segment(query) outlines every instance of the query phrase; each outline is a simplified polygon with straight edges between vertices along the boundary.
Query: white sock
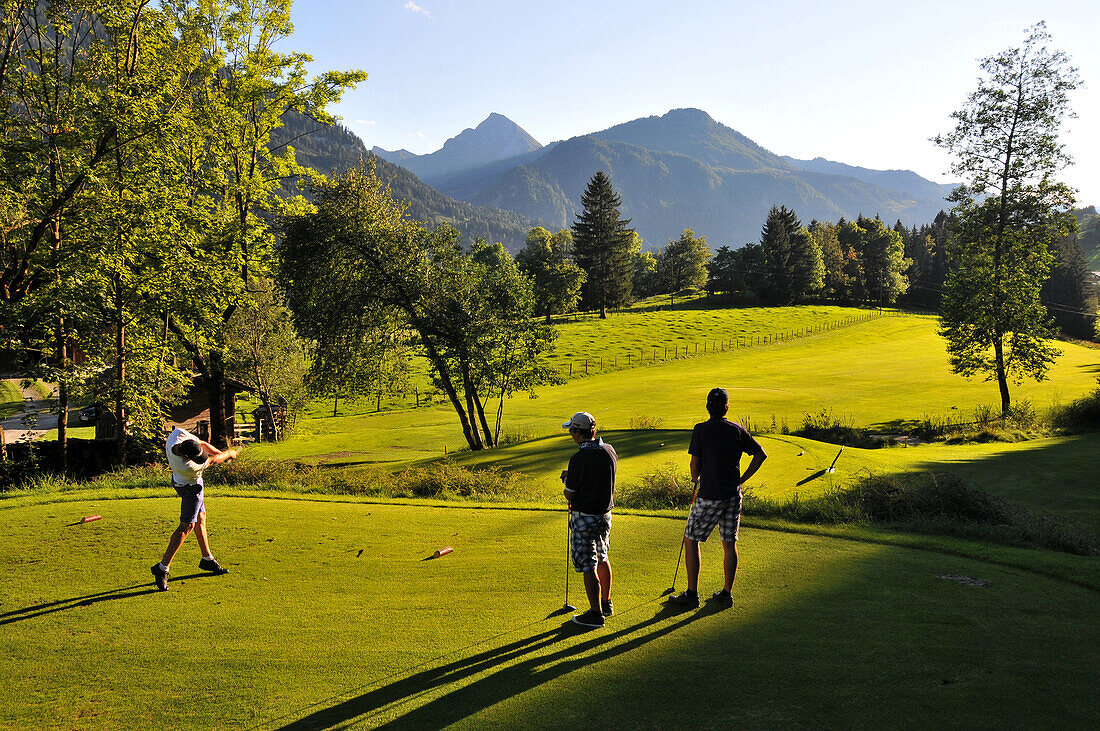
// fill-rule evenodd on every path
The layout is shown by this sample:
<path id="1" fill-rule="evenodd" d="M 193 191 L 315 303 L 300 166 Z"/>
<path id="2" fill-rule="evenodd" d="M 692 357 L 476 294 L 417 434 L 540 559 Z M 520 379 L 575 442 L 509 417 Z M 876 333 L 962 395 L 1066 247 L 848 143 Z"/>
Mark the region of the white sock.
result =
<path id="1" fill-rule="evenodd" d="M 163 562 L 159 562 L 159 566 L 166 574 L 169 570 L 169 567 L 164 565 Z"/>

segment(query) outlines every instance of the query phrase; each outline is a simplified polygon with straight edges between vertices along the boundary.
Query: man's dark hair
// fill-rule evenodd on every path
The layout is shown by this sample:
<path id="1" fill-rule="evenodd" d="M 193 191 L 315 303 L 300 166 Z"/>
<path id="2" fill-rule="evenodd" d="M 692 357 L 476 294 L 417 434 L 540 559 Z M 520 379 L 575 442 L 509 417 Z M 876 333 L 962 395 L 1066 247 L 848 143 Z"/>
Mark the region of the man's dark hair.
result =
<path id="1" fill-rule="evenodd" d="M 594 438 L 596 430 L 595 427 L 588 429 L 583 429 L 576 427 L 571 427 L 569 431 L 575 432 L 581 435 L 586 441 L 590 441 Z"/>
<path id="2" fill-rule="evenodd" d="M 729 400 L 727 391 L 722 388 L 714 388 L 709 392 L 707 400 L 707 411 L 712 417 L 723 416 L 727 413 Z"/>
<path id="3" fill-rule="evenodd" d="M 188 439 L 179 443 L 179 448 L 178 453 L 187 459 L 194 462 L 206 462 L 206 456 L 199 442 L 193 439 Z"/>

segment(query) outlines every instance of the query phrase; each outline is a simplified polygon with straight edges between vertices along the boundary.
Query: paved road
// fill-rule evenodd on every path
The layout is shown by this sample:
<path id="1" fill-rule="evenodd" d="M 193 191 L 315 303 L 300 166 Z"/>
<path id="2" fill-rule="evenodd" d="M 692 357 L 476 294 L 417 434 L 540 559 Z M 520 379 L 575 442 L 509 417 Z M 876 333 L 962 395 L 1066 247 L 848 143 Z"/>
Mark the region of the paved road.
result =
<path id="1" fill-rule="evenodd" d="M 32 440 L 40 438 L 46 432 L 57 428 L 57 415 L 48 412 L 53 402 L 49 400 L 40 400 L 35 392 L 29 389 L 22 389 L 24 400 L 23 411 L 1 421 L 0 425 L 4 430 L 5 441 L 10 444 L 23 440 Z M 20 379 L 5 379 L 19 387 Z"/>

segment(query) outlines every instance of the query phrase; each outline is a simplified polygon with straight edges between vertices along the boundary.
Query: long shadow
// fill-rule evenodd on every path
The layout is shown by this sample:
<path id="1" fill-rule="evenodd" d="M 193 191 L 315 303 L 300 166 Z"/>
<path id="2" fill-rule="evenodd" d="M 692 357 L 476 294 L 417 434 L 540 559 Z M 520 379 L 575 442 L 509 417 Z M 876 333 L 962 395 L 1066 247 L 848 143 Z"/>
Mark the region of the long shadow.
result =
<path id="1" fill-rule="evenodd" d="M 709 605 L 699 611 L 687 613 L 684 618 L 654 632 L 643 632 L 648 628 L 682 612 L 667 605 L 651 618 L 609 634 L 598 632 L 591 639 L 547 655 L 531 657 L 454 690 L 384 724 L 383 728 L 418 728 L 441 727 L 465 718 L 478 711 L 581 667 L 603 661 L 637 648 L 678 629 L 714 611 Z M 568 621 L 559 627 L 478 655 L 425 671 L 322 710 L 282 727 L 288 730 L 333 728 L 354 721 L 362 721 L 363 716 L 433 689 L 449 685 L 455 686 L 463 679 L 538 651 L 585 631 Z M 642 635 L 591 656 L 583 656 L 590 650 L 636 633 Z"/>
<path id="2" fill-rule="evenodd" d="M 797 486 L 801 486 L 821 477 L 827 473 L 827 470 L 823 469 L 811 475 L 796 483 Z"/>
<path id="3" fill-rule="evenodd" d="M 160 591 L 150 581 L 92 594 L 47 602 L 32 606 L 0 613 L 0 625 L 31 619 L 49 614 L 72 609 L 88 607 L 100 602 L 131 598 Z M 176 577 L 173 577 L 173 581 L 210 577 L 215 575 L 205 572 Z"/>

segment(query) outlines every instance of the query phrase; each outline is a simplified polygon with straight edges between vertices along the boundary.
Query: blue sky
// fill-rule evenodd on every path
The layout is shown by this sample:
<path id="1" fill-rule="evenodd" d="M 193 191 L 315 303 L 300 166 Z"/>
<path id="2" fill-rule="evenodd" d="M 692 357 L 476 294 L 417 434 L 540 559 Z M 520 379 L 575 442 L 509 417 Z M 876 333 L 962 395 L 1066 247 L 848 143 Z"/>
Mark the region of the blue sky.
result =
<path id="1" fill-rule="evenodd" d="M 1072 97 L 1077 119 L 1068 121 L 1063 138 L 1076 162 L 1062 178 L 1078 188 L 1081 204 L 1100 204 L 1100 21 L 1093 1 L 943 0 L 846 0 L 841 2 L 680 0 L 620 2 L 565 0 L 296 0 L 293 12 L 295 32 L 283 47 L 312 54 L 316 70 L 361 68 L 370 76 L 335 109 L 349 128 L 371 146 L 427 153 L 495 111 L 507 116 L 544 144 L 681 107 L 696 107 L 776 153 L 806 158 L 817 156 L 874 169 L 911 169 L 932 180 L 948 180 L 949 159 L 927 139 L 952 127 L 949 116 L 976 86 L 978 59 L 1022 42 L 1027 27 L 1044 19 L 1057 47 L 1070 54 L 1086 85 Z"/>

